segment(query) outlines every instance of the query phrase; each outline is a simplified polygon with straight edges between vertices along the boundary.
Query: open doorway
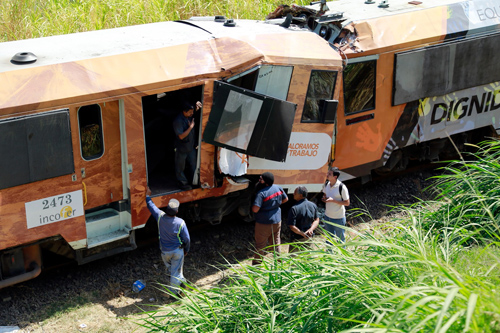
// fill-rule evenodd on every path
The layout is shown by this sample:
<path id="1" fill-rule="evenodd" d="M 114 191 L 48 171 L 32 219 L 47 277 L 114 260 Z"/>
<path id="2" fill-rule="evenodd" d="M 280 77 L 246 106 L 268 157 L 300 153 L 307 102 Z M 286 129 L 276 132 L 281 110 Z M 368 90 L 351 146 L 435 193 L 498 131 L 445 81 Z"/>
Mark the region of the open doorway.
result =
<path id="1" fill-rule="evenodd" d="M 182 106 L 188 103 L 194 106 L 198 100 L 202 102 L 203 92 L 203 86 L 196 86 L 196 87 L 146 96 L 142 97 L 146 151 L 147 171 L 148 183 L 153 195 L 159 195 L 182 191 L 175 173 L 175 140 L 176 136 L 173 127 L 173 123 L 176 117 L 182 113 Z M 186 169 L 185 173 L 191 183 L 193 188 L 199 187 L 199 157 L 198 150 L 196 150 L 196 168 L 193 176 Z M 194 112 L 193 117 L 195 124 L 194 129 L 193 127 L 195 147 L 199 146 L 200 135 L 199 135 L 201 119 L 201 110 Z"/>

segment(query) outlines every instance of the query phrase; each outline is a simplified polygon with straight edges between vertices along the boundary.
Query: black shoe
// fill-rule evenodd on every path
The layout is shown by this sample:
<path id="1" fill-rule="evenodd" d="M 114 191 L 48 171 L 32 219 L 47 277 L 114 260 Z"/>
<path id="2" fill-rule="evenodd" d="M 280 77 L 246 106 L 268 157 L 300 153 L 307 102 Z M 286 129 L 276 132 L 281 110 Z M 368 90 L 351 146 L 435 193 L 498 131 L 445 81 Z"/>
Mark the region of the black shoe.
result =
<path id="1" fill-rule="evenodd" d="M 193 189 L 192 188 L 190 185 L 186 184 L 185 185 L 181 185 L 181 189 L 184 191 L 189 190 Z"/>

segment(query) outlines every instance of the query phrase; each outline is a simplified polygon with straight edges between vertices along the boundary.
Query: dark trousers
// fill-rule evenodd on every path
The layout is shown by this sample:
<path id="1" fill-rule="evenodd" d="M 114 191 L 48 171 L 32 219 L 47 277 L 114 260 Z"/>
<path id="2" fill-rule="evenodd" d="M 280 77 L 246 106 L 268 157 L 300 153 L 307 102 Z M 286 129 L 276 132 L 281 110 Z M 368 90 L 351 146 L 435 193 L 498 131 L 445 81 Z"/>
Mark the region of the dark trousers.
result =
<path id="1" fill-rule="evenodd" d="M 180 152 L 176 149 L 175 158 L 175 171 L 177 180 L 183 185 L 191 185 L 195 171 L 196 165 L 196 150 L 194 149 L 190 152 L 186 153 Z M 186 161 L 188 165 L 188 175 L 185 174 Z"/>

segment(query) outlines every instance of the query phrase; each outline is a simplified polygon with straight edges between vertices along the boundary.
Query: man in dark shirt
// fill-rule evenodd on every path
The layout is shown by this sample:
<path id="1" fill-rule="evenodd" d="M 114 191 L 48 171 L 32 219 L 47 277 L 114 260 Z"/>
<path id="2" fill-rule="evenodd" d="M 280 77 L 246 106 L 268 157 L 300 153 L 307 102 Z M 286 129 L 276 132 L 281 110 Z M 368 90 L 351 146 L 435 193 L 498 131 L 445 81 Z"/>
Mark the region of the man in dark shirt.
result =
<path id="1" fill-rule="evenodd" d="M 182 111 L 175 119 L 173 123 L 173 128 L 176 136 L 175 143 L 175 171 L 177 179 L 182 190 L 190 190 L 191 186 L 190 184 L 194 175 L 196 166 L 195 134 L 193 129 L 195 125 L 193 117 L 194 111 L 194 107 L 189 103 L 185 103 Z M 184 170 L 186 166 L 186 161 L 189 168 L 188 179 L 185 174 Z M 202 108 L 202 103 L 198 101 L 196 104 L 196 111 Z"/>
<path id="2" fill-rule="evenodd" d="M 319 218 L 316 205 L 314 203 L 307 200 L 307 196 L 308 192 L 307 188 L 303 186 L 298 186 L 294 192 L 294 198 L 296 201 L 295 205 L 289 211 L 287 224 L 293 233 L 291 238 L 295 241 L 304 241 L 313 237 L 314 231 L 319 226 Z M 293 252 L 296 248 L 292 246 L 289 252 Z"/>
<path id="3" fill-rule="evenodd" d="M 260 177 L 257 187 L 257 194 L 252 209 L 255 214 L 255 231 L 256 253 L 252 265 L 260 263 L 264 254 L 264 249 L 268 244 L 275 246 L 274 250 L 280 254 L 280 248 L 281 240 L 280 236 L 281 226 L 281 212 L 280 205 L 288 202 L 288 196 L 280 186 L 274 184 L 274 175 L 269 172 L 265 172 Z"/>

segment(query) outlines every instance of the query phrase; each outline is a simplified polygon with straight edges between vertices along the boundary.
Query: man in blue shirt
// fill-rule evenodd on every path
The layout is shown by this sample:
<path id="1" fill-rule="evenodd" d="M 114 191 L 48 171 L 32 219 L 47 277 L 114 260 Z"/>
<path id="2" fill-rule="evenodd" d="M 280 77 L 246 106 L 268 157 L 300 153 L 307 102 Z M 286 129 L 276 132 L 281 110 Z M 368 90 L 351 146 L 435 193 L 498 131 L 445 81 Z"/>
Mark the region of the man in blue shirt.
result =
<path id="1" fill-rule="evenodd" d="M 173 128 L 176 136 L 175 139 L 175 169 L 176 177 L 182 190 L 191 190 L 191 183 L 195 172 L 196 164 L 195 135 L 193 128 L 194 128 L 195 124 L 193 117 L 194 112 L 194 108 L 190 103 L 186 103 L 183 105 L 182 112 L 173 120 Z M 196 104 L 196 111 L 202 108 L 202 103 L 198 101 Z M 186 165 L 186 161 L 189 168 L 187 178 L 184 172 Z"/>
<path id="2" fill-rule="evenodd" d="M 256 187 L 257 191 L 256 197 L 252 209 L 255 214 L 255 231 L 256 253 L 252 265 L 260 263 L 264 254 L 264 248 L 268 245 L 275 245 L 275 251 L 280 253 L 280 248 L 281 240 L 280 236 L 281 226 L 281 212 L 280 205 L 288 202 L 288 196 L 280 186 L 274 184 L 274 175 L 267 171 L 260 176 L 259 181 Z"/>
<path id="3" fill-rule="evenodd" d="M 179 201 L 175 199 L 170 200 L 164 212 L 156 207 L 150 197 L 151 191 L 148 186 L 146 194 L 146 200 L 147 206 L 153 217 L 158 222 L 161 255 L 162 259 L 166 266 L 167 274 L 170 269 L 170 281 L 171 287 L 169 288 L 174 294 L 178 294 L 180 284 L 184 282 L 183 269 L 184 256 L 189 252 L 190 246 L 190 236 L 184 220 L 176 216 L 178 212 L 179 205 Z"/>

